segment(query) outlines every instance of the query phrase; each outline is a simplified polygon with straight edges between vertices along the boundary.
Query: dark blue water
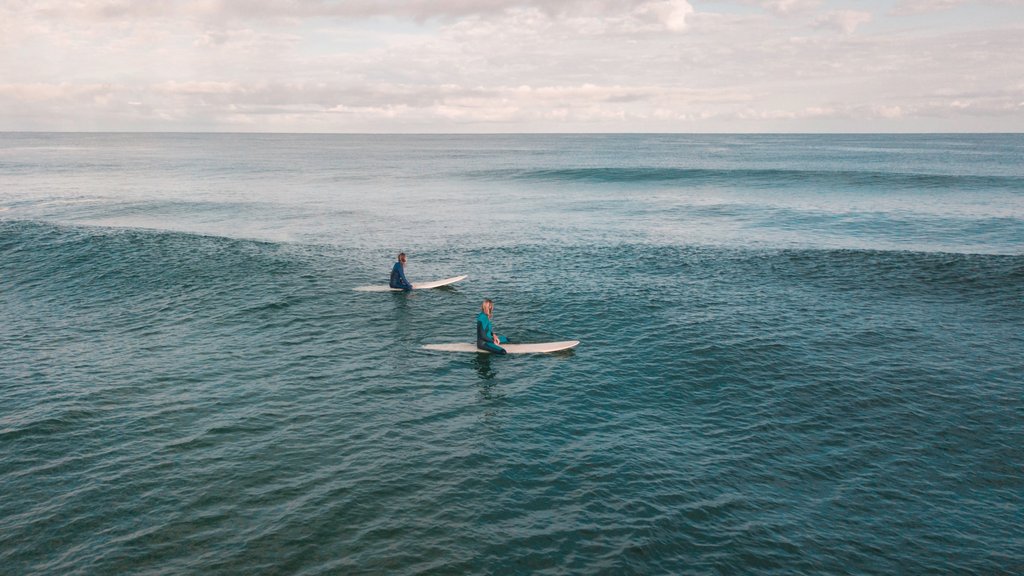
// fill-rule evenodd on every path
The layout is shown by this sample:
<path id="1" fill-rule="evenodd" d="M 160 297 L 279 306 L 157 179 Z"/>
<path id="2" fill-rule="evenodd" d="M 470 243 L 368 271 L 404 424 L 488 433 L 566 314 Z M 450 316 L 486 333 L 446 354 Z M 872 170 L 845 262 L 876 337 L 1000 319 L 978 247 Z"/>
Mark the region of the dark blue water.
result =
<path id="1" fill-rule="evenodd" d="M 0 155 L 0 574 L 694 573 L 699 574 L 939 573 L 1015 574 L 1024 567 L 1024 136 L 359 136 L 2 134 Z M 581 339 L 576 351 L 555 355 L 500 357 L 424 352 L 422 344 L 472 340 L 474 315 L 484 296 L 496 300 L 495 325 L 518 341 Z M 398 250 L 407 251 L 412 281 L 469 274 L 452 288 L 406 294 L 353 292 L 353 286 L 384 282 Z"/>

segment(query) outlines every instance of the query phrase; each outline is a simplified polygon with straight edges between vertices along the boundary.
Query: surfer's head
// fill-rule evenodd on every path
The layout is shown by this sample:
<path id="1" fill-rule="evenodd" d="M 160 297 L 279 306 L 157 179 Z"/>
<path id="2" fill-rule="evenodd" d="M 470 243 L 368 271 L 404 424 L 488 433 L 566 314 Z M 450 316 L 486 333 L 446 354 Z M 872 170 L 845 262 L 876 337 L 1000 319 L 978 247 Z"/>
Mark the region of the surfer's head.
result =
<path id="1" fill-rule="evenodd" d="M 405 264 L 407 259 L 406 254 L 402 252 L 398 254 L 398 261 L 403 264 Z"/>
<path id="2" fill-rule="evenodd" d="M 490 317 L 492 313 L 493 309 L 493 304 L 492 300 L 488 299 L 484 299 L 481 305 L 482 311 Z"/>

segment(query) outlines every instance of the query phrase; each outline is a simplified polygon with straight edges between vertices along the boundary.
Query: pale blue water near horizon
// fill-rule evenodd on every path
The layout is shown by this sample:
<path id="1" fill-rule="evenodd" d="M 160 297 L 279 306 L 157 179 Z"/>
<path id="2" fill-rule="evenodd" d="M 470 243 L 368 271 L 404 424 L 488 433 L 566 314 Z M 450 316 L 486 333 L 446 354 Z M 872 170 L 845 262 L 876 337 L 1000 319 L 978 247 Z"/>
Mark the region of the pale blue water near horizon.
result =
<path id="1" fill-rule="evenodd" d="M 518 574 L 740 574 L 903 573 L 1016 574 L 1024 568 L 1024 135 L 421 135 L 63 134 L 3 133 L 0 142 L 0 574 Z M 495 326 L 518 341 L 580 339 L 580 348 L 565 354 L 498 358 L 423 351 L 423 343 L 469 340 L 481 298 L 495 299 Z M 469 274 L 452 288 L 406 294 L 353 292 L 354 286 L 383 282 L 398 250 L 407 251 L 413 281 Z"/>

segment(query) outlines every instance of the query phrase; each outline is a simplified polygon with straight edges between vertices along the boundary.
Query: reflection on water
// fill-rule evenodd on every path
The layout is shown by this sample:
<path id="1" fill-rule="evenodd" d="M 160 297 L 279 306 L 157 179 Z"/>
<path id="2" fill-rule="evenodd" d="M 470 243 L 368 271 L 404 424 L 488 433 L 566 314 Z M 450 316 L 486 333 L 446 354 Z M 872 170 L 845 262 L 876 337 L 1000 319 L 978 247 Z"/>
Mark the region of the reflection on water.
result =
<path id="1" fill-rule="evenodd" d="M 497 374 L 496 371 L 491 368 L 491 354 L 485 353 L 477 353 L 474 358 L 473 363 L 480 379 L 485 381 L 494 379 Z"/>

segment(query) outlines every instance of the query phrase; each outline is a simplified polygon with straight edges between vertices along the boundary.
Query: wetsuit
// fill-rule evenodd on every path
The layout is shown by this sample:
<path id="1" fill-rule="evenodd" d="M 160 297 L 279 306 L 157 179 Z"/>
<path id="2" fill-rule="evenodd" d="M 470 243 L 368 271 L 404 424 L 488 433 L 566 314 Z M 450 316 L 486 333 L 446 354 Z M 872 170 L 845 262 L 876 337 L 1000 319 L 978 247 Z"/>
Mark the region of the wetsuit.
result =
<path id="1" fill-rule="evenodd" d="M 489 318 L 486 313 L 480 312 L 477 317 L 477 348 L 498 354 L 507 354 L 506 350 L 494 344 L 493 339 L 493 326 Z M 499 336 L 499 342 L 503 343 L 507 343 L 507 338 Z"/>
<path id="2" fill-rule="evenodd" d="M 396 262 L 393 267 L 390 278 L 389 286 L 392 288 L 396 288 L 408 291 L 412 290 L 413 288 L 412 284 L 407 279 L 404 273 L 404 269 L 401 262 Z"/>

